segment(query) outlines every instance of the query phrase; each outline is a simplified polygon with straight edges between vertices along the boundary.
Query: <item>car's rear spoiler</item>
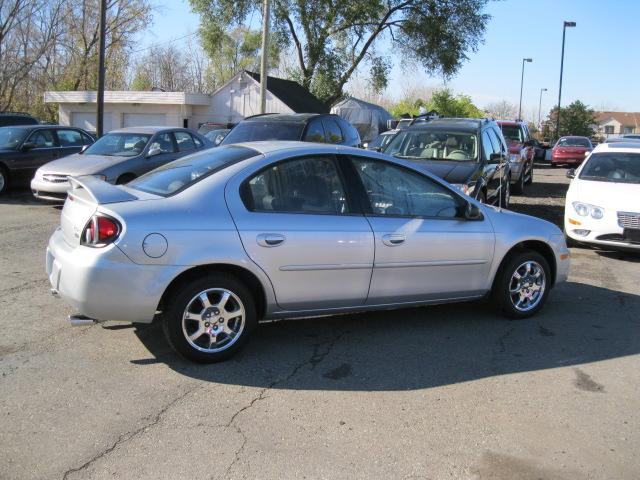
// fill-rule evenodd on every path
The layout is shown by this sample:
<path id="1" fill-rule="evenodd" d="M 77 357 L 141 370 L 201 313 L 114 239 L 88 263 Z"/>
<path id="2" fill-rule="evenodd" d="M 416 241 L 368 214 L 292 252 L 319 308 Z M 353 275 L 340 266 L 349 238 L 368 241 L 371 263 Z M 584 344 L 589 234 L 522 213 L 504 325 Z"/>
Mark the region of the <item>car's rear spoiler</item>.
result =
<path id="1" fill-rule="evenodd" d="M 71 197 L 75 197 L 90 202 L 98 204 L 105 204 L 137 200 L 137 197 L 125 191 L 118 187 L 91 175 L 76 177 L 69 177 L 69 181 L 71 185 L 71 190 L 67 193 Z"/>

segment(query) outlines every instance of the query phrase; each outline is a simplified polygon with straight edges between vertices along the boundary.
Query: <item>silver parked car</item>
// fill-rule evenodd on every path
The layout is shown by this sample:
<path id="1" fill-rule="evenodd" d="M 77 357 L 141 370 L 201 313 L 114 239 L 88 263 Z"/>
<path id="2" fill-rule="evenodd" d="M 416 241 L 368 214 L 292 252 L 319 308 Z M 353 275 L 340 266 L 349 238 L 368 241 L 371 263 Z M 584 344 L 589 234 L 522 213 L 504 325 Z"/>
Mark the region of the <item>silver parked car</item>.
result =
<path id="1" fill-rule="evenodd" d="M 73 176 L 94 175 L 110 183 L 123 184 L 151 170 L 184 156 L 199 150 L 214 147 L 213 143 L 203 136 L 187 129 L 168 127 L 130 127 L 109 132 L 82 152 L 49 162 L 38 169 L 31 183 L 31 189 L 36 198 L 48 200 L 64 200 L 67 191 L 71 187 L 67 177 Z"/>
<path id="2" fill-rule="evenodd" d="M 259 320 L 378 309 L 476 299 L 491 295 L 498 309 L 511 318 L 529 317 L 540 309 L 554 284 L 567 280 L 570 257 L 561 230 L 546 221 L 480 204 L 434 176 L 418 169 L 410 162 L 351 147 L 295 142 L 259 142 L 224 146 L 197 153 L 154 170 L 124 186 L 112 185 L 94 177 L 75 178 L 61 214 L 61 224 L 48 242 L 46 267 L 53 291 L 73 305 L 78 313 L 69 318 L 76 325 L 110 320 L 147 323 L 160 318 L 170 343 L 183 355 L 200 363 L 227 359 L 244 344 Z"/>

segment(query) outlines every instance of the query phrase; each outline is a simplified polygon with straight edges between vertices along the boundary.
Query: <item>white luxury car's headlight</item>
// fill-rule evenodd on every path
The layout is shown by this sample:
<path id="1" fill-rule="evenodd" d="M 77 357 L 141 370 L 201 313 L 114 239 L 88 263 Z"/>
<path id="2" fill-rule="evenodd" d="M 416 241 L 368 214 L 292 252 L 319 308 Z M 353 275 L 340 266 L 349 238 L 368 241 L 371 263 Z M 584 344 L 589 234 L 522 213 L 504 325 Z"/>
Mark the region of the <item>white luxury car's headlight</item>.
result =
<path id="1" fill-rule="evenodd" d="M 599 219 L 603 218 L 604 214 L 604 209 L 598 206 L 588 204 L 576 201 L 572 203 L 573 207 L 577 214 L 584 217 L 586 216 L 590 216 L 594 219 Z"/>

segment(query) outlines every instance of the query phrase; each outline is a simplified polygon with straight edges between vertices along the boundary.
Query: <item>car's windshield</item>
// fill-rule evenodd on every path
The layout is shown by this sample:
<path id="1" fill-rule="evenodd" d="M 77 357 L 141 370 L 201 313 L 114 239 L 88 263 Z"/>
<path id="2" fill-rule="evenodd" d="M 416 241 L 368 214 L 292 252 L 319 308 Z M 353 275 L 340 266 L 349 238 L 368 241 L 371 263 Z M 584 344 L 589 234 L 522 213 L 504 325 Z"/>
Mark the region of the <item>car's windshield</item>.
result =
<path id="1" fill-rule="evenodd" d="M 477 142 L 476 134 L 461 132 L 450 132 L 437 130 L 404 130 L 397 134 L 384 150 L 385 153 L 401 158 L 410 159 L 437 160 L 472 161 L 478 159 Z"/>
<path id="2" fill-rule="evenodd" d="M 510 141 L 519 142 L 523 142 L 524 140 L 523 134 L 521 128 L 517 125 L 499 125 L 506 140 Z"/>
<path id="3" fill-rule="evenodd" d="M 85 150 L 85 154 L 94 155 L 116 156 L 129 157 L 139 155 L 144 149 L 151 137 L 149 134 L 127 133 L 108 133 L 99 139 L 93 144 Z"/>
<path id="4" fill-rule="evenodd" d="M 4 127 L 0 129 L 0 149 L 16 149 L 24 139 L 28 132 L 28 130 L 23 128 L 18 128 Z"/>
<path id="5" fill-rule="evenodd" d="M 393 138 L 393 134 L 391 133 L 384 133 L 379 135 L 376 138 L 370 142 L 368 146 L 370 148 L 382 148 L 386 146 Z"/>
<path id="6" fill-rule="evenodd" d="M 297 141 L 301 139 L 304 126 L 302 123 L 290 123 L 259 121 L 248 121 L 239 124 L 230 131 L 224 139 L 221 144 L 226 145 L 236 143 L 273 140 L 292 140 Z"/>
<path id="7" fill-rule="evenodd" d="M 605 153 L 595 153 L 591 155 L 581 172 L 579 178 L 583 180 L 603 181 L 621 183 L 632 183 L 636 184 L 640 183 L 640 153 L 627 153 L 607 152 Z"/>
<path id="8" fill-rule="evenodd" d="M 250 158 L 259 154 L 256 150 L 238 146 L 228 146 L 207 150 L 193 154 L 160 167 L 128 183 L 127 187 L 162 196 L 169 196 L 194 184 L 203 178 L 236 162 Z"/>
<path id="9" fill-rule="evenodd" d="M 582 147 L 591 148 L 588 138 L 572 137 L 559 138 L 556 146 L 561 147 Z"/>

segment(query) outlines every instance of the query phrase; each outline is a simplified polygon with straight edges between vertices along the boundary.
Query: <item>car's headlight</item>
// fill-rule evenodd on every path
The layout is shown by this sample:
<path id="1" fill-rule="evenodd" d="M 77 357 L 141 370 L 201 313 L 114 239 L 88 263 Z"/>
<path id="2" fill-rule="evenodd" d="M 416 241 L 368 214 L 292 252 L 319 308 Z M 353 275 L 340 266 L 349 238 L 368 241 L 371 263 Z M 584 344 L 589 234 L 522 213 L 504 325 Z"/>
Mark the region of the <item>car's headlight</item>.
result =
<path id="1" fill-rule="evenodd" d="M 599 219 L 603 218 L 604 214 L 604 209 L 598 206 L 588 204 L 580 202 L 573 202 L 572 204 L 574 209 L 578 215 L 583 216 L 590 216 L 595 219 Z"/>

